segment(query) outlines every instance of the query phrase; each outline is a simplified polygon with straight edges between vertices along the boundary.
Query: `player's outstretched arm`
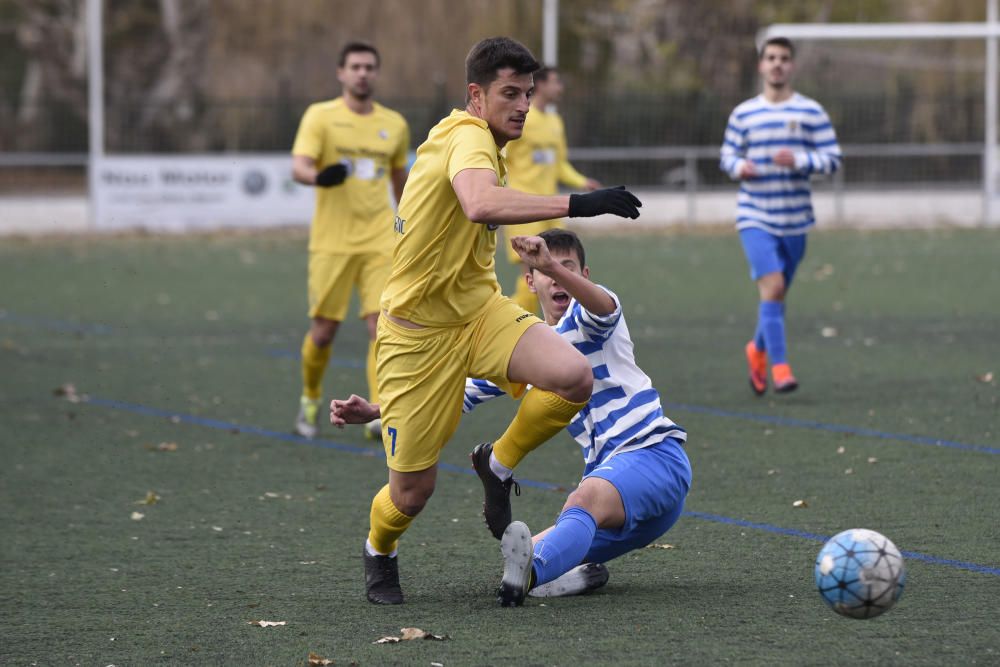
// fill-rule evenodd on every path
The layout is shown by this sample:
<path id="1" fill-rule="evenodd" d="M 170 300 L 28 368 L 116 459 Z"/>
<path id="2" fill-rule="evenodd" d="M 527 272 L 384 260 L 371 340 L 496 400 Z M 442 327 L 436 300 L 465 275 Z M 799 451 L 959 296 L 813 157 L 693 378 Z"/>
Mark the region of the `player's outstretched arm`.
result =
<path id="1" fill-rule="evenodd" d="M 473 222 L 496 225 L 519 224 L 568 216 L 573 217 L 589 217 L 607 213 L 635 219 L 639 216 L 640 201 L 623 186 L 576 195 L 534 195 L 499 186 L 494 171 L 487 169 L 465 169 L 456 174 L 452 182 L 453 188 L 466 216 Z"/>
<path id="2" fill-rule="evenodd" d="M 371 403 L 359 396 L 353 394 L 346 400 L 332 399 L 330 406 L 330 420 L 331 424 L 340 428 L 347 424 L 366 424 L 375 419 L 380 419 L 380 405 Z"/>
<path id="3" fill-rule="evenodd" d="M 516 236 L 511 239 L 512 246 L 529 269 L 537 270 L 552 278 L 589 312 L 600 317 L 614 313 L 617 307 L 613 298 L 604 290 L 582 275 L 564 266 L 552 257 L 545 242 L 541 237 Z"/>
<path id="4" fill-rule="evenodd" d="M 381 417 L 380 405 L 372 403 L 359 396 L 352 394 L 347 400 L 333 399 L 330 404 L 330 423 L 340 428 L 348 424 L 366 424 Z M 494 398 L 504 395 L 503 391 L 490 381 L 468 378 L 466 382 L 463 412 L 469 412 L 477 406 Z"/>

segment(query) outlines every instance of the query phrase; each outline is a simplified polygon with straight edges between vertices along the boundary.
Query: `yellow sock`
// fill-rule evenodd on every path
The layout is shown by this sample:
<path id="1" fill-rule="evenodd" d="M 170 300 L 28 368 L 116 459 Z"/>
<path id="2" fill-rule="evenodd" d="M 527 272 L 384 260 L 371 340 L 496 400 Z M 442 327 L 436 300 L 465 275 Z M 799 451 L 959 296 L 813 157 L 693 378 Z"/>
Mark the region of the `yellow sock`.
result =
<path id="1" fill-rule="evenodd" d="M 379 404 L 379 397 L 377 385 L 376 370 L 376 364 L 375 341 L 370 341 L 369 343 L 366 364 L 366 375 L 369 391 L 369 401 L 374 404 Z"/>
<path id="2" fill-rule="evenodd" d="M 303 379 L 303 396 L 317 401 L 322 395 L 321 383 L 323 375 L 331 354 L 332 344 L 320 349 L 312 339 L 311 334 L 307 332 L 301 350 L 302 375 Z"/>
<path id="3" fill-rule="evenodd" d="M 530 313 L 537 314 L 539 310 L 539 304 L 537 296 L 532 292 L 526 282 L 523 273 L 518 275 L 518 279 L 514 295 L 510 298 L 518 305 Z"/>
<path id="4" fill-rule="evenodd" d="M 499 462 L 512 470 L 529 453 L 564 428 L 586 403 L 575 403 L 568 401 L 554 393 L 534 388 L 527 392 L 521 401 L 518 411 L 507 430 L 493 445 L 493 453 Z"/>
<path id="5" fill-rule="evenodd" d="M 383 555 L 387 555 L 396 550 L 399 538 L 405 531 L 413 520 L 414 517 L 408 516 L 399 511 L 391 500 L 389 485 L 387 483 L 373 498 L 370 515 L 370 529 L 368 540 L 374 550 Z"/>

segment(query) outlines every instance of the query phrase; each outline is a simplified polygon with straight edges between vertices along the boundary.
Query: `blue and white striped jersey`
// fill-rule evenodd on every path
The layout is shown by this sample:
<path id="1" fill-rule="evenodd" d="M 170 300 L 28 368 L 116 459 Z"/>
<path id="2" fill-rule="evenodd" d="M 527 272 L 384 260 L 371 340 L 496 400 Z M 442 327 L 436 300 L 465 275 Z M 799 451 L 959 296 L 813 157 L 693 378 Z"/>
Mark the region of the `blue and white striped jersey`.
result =
<path id="1" fill-rule="evenodd" d="M 776 235 L 804 234 L 815 222 L 811 201 L 810 174 L 833 174 L 840 166 L 842 157 L 833 126 L 821 105 L 814 100 L 796 92 L 788 100 L 773 105 L 762 95 L 745 101 L 735 108 L 729 118 L 721 151 L 720 168 L 734 179 L 738 179 L 745 160 L 753 161 L 758 174 L 755 178 L 742 180 L 737 203 L 737 229 L 758 228 Z M 795 167 L 783 167 L 772 163 L 773 154 L 784 147 L 795 153 Z"/>
<path id="2" fill-rule="evenodd" d="M 586 465 L 584 476 L 612 456 L 656 444 L 669 436 L 685 442 L 687 432 L 663 414 L 660 398 L 650 379 L 636 364 L 629 332 L 617 296 L 602 286 L 615 301 L 616 311 L 602 318 L 587 311 L 574 299 L 564 315 L 554 328 L 563 337 L 574 345 L 591 362 L 594 378 L 593 393 L 587 405 L 572 419 L 567 429 L 580 445 Z M 467 379 L 463 411 L 468 412 L 481 403 L 504 393 L 495 385 L 485 380 Z"/>

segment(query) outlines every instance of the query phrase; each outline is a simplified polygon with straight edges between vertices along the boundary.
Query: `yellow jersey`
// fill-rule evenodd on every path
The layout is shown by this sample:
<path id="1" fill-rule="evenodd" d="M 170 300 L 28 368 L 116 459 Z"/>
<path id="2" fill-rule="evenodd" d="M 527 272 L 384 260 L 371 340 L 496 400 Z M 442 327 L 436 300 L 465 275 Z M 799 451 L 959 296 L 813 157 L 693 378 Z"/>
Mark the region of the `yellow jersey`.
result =
<path id="1" fill-rule="evenodd" d="M 465 324 L 479 315 L 492 295 L 500 291 L 495 272 L 496 227 L 469 221 L 451 184 L 455 176 L 464 169 L 492 169 L 500 186 L 506 186 L 506 165 L 486 122 L 458 108 L 431 129 L 427 139 L 418 149 L 399 208 L 395 223 L 396 240 L 391 273 L 382 295 L 382 308 L 389 314 L 424 326 L 439 327 Z"/>
<path id="2" fill-rule="evenodd" d="M 573 189 L 581 189 L 586 186 L 587 178 L 575 170 L 568 160 L 564 124 L 558 113 L 545 111 L 532 106 L 526 118 L 521 137 L 507 145 L 506 156 L 509 172 L 509 183 L 511 188 L 533 194 L 552 195 L 557 193 L 559 182 Z"/>
<path id="3" fill-rule="evenodd" d="M 351 254 L 374 253 L 391 253 L 393 238 L 389 175 L 392 170 L 405 167 L 409 148 L 409 126 L 400 114 L 377 103 L 370 114 L 357 114 L 350 109 L 342 97 L 310 105 L 302 117 L 291 154 L 312 157 L 318 170 L 343 161 L 350 170 L 343 184 L 332 187 L 317 187 L 309 244 L 309 251 Z"/>

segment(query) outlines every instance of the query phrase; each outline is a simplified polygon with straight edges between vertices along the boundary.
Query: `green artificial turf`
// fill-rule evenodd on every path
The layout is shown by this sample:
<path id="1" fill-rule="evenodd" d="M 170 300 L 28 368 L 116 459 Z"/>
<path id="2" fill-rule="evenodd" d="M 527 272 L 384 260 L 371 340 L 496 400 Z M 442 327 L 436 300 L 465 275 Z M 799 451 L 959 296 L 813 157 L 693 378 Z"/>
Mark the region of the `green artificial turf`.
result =
<path id="1" fill-rule="evenodd" d="M 436 494 L 400 543 L 401 575 L 408 602 L 397 608 L 376 607 L 364 601 L 361 556 L 371 497 L 387 479 L 380 448 L 354 430 L 326 429 L 314 444 L 289 438 L 300 391 L 297 354 L 305 328 L 305 236 L 300 232 L 172 237 L 123 237 L 4 241 L 0 248 L 0 567 L 0 664 L 189 664 L 304 665 L 310 651 L 344 664 L 891 664 L 996 664 L 1000 659 L 1000 271 L 995 230 L 964 231 L 816 232 L 788 299 L 789 354 L 802 388 L 796 394 L 756 398 L 747 387 L 742 347 L 753 331 L 757 299 L 734 232 L 584 237 L 593 278 L 621 296 L 639 362 L 661 392 L 667 414 L 688 429 L 694 479 L 683 519 L 658 542 L 674 548 L 644 549 L 611 562 L 608 587 L 588 597 L 528 601 L 521 609 L 501 609 L 492 595 L 500 574 L 500 552 L 480 519 L 481 491 L 477 478 L 451 467 L 441 472 Z M 828 609 L 813 587 L 813 562 L 823 536 L 854 526 L 878 529 L 909 553 L 907 590 L 895 610 L 869 622 L 841 618 Z M 513 511 L 535 530 L 549 525 L 583 468 L 576 445 L 564 433 L 531 455 L 517 472 L 520 478 L 561 486 L 562 491 L 524 485 Z M 365 328 L 352 318 L 341 328 L 325 383 L 328 397 L 364 392 Z M 470 448 L 501 433 L 516 404 L 503 398 L 467 416 L 441 461 L 467 471 Z M 404 627 L 417 627 L 450 639 L 373 645 Z M 288 623 L 267 629 L 247 624 L 260 619 Z M 508 291 L 515 277 L 505 264 L 499 268 Z"/>

